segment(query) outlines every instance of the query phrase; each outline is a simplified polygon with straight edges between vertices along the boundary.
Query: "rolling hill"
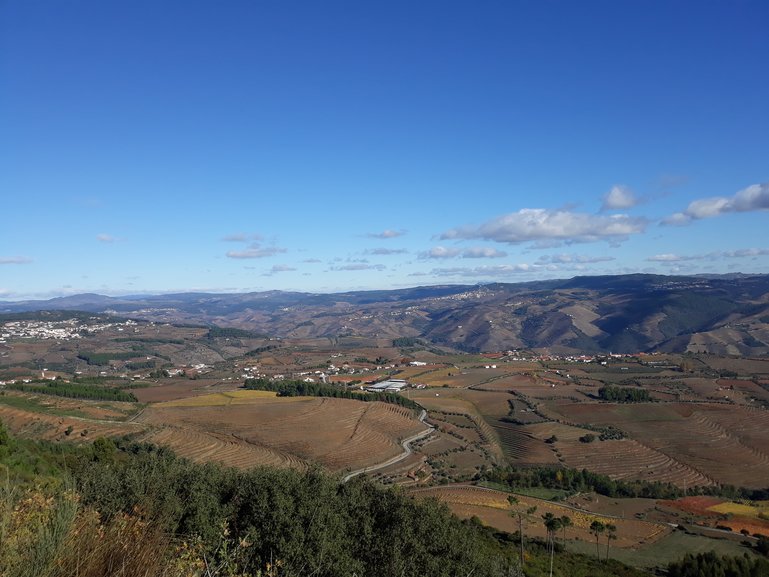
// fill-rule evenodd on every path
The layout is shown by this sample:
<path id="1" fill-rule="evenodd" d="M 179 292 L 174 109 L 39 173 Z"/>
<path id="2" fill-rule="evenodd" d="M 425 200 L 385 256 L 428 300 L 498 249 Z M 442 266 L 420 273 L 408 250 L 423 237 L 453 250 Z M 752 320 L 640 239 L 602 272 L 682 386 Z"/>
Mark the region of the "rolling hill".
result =
<path id="1" fill-rule="evenodd" d="M 404 289 L 323 294 L 275 291 L 238 294 L 189 293 L 116 297 L 86 294 L 41 301 L 8 302 L 0 304 L 0 312 L 7 313 L 42 310 L 78 310 L 165 322 L 207 324 L 241 328 L 276 337 L 293 338 L 356 336 L 385 339 L 415 336 L 437 345 L 468 351 L 504 350 L 518 348 L 545 350 L 557 353 L 662 351 L 675 352 L 689 351 L 739 355 L 763 355 L 769 353 L 769 275 L 671 276 L 633 274 L 509 284 L 427 286 Z"/>

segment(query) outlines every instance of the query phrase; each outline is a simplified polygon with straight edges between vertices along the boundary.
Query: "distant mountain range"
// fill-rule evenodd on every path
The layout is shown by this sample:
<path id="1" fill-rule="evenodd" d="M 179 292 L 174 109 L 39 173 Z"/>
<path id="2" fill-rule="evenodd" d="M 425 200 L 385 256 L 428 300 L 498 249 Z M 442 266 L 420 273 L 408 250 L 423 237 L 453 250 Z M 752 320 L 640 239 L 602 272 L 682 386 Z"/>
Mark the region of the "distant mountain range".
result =
<path id="1" fill-rule="evenodd" d="M 514 284 L 458 285 L 417 287 L 405 289 L 324 294 L 275 291 L 239 294 L 184 293 L 147 296 L 110 297 L 94 294 L 84 294 L 48 300 L 0 303 L 0 312 L 11 313 L 42 310 L 82 310 L 166 322 L 208 324 L 243 328 L 267 335 L 286 338 L 358 336 L 381 338 L 416 337 L 433 343 L 467 351 L 491 351 L 521 348 L 544 350 L 556 353 L 665 351 L 680 352 L 688 351 L 740 355 L 769 355 L 769 275 L 671 276 L 633 274 L 629 275 L 585 277 Z"/>

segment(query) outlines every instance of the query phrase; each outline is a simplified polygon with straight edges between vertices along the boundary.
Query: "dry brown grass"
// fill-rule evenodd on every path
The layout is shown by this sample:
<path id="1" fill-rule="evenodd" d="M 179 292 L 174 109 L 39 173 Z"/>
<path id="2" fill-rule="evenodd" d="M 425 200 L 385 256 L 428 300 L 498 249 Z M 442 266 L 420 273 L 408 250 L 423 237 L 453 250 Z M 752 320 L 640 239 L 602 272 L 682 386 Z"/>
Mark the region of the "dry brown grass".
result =
<path id="1" fill-rule="evenodd" d="M 190 407 L 213 406 L 220 406 L 238 404 L 248 404 L 259 401 L 266 398 L 277 398 L 277 393 L 273 391 L 249 390 L 236 390 L 209 394 L 192 397 L 159 403 L 157 407 Z"/>
<path id="2" fill-rule="evenodd" d="M 144 424 L 162 428 L 150 437 L 155 442 L 166 444 L 181 454 L 200 461 L 217 459 L 234 466 L 247 467 L 259 463 L 261 458 L 268 463 L 282 460 L 286 465 L 297 466 L 311 462 L 320 464 L 333 471 L 365 467 L 385 460 L 401 452 L 399 440 L 424 429 L 412 410 L 377 402 L 366 403 L 356 400 L 310 397 L 279 397 L 262 395 L 226 396 L 214 395 L 207 398 L 214 404 L 203 404 L 205 397 L 181 403 L 164 403 L 148 407 L 140 418 Z"/>

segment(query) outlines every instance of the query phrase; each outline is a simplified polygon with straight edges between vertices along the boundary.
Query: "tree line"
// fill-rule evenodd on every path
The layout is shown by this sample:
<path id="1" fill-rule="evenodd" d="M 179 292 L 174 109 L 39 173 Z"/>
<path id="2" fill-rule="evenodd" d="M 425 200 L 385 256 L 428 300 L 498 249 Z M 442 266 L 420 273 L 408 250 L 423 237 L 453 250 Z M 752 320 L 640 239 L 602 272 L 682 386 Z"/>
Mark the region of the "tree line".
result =
<path id="1" fill-rule="evenodd" d="M 77 358 L 85 361 L 89 365 L 93 365 L 102 366 L 110 364 L 110 360 L 127 360 L 141 356 L 141 351 L 136 352 L 110 352 L 104 353 L 86 352 L 82 352 L 77 355 Z"/>
<path id="2" fill-rule="evenodd" d="M 513 490 L 517 488 L 542 487 L 563 490 L 567 492 L 581 492 L 592 491 L 608 497 L 670 499 L 674 499 L 689 495 L 710 495 L 734 499 L 769 500 L 769 488 L 753 489 L 729 485 L 689 487 L 686 491 L 670 483 L 653 482 L 641 480 L 614 480 L 607 476 L 586 470 L 550 467 L 517 468 L 509 466 L 489 468 L 478 475 L 478 480 L 482 480 L 502 484 Z"/>
<path id="3" fill-rule="evenodd" d="M 668 577 L 759 577 L 769 575 L 769 561 L 760 557 L 738 556 L 720 556 L 712 551 L 707 553 L 687 554 L 681 561 L 671 563 L 668 568 Z"/>
<path id="4" fill-rule="evenodd" d="M 626 403 L 650 402 L 651 398 L 648 391 L 643 388 L 633 387 L 604 386 L 599 389 L 598 394 L 601 399 L 611 402 Z"/>
<path id="5" fill-rule="evenodd" d="M 261 377 L 260 378 L 246 379 L 244 385 L 245 389 L 275 391 L 280 396 L 313 396 L 352 399 L 368 402 L 377 401 L 398 405 L 417 410 L 422 409 L 419 404 L 401 395 L 390 393 L 375 393 L 352 390 L 339 386 L 330 385 L 322 383 L 312 383 L 299 380 L 272 380 Z"/>
<path id="6" fill-rule="evenodd" d="M 44 384 L 26 384 L 18 383 L 5 385 L 8 389 L 37 394 L 43 394 L 69 398 L 99 400 L 133 402 L 138 402 L 134 394 L 117 388 L 109 387 L 105 387 L 82 383 L 72 382 L 63 382 L 55 380 Z"/>

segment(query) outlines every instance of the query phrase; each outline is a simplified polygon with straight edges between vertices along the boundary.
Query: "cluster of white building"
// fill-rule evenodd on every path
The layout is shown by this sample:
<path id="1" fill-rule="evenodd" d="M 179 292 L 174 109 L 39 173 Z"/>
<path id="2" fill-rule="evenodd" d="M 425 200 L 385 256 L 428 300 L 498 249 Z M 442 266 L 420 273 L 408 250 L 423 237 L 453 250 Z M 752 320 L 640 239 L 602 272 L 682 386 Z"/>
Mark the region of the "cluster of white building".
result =
<path id="1" fill-rule="evenodd" d="M 77 319 L 69 319 L 61 321 L 37 321 L 31 320 L 5 321 L 0 328 L 0 342 L 4 343 L 8 339 L 25 338 L 66 340 L 80 338 L 84 335 L 97 333 L 115 327 L 119 330 L 123 330 L 123 327 L 138 325 L 135 321 L 130 320 L 119 323 L 103 323 L 87 324 Z"/>

